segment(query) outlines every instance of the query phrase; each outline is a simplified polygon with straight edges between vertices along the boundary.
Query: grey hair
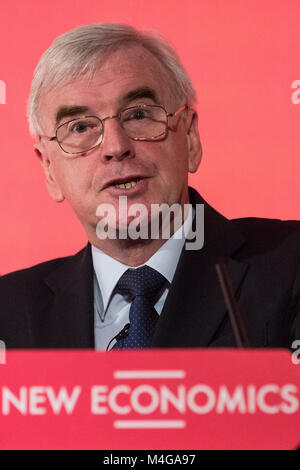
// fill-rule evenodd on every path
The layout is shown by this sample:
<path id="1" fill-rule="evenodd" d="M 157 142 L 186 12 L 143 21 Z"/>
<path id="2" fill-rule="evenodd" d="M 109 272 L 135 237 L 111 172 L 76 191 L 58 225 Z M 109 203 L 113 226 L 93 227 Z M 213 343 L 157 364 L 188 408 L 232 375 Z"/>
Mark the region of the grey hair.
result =
<path id="1" fill-rule="evenodd" d="M 174 93 L 179 100 L 184 100 L 186 104 L 192 105 L 196 98 L 194 87 L 177 54 L 171 46 L 161 37 L 157 33 L 140 31 L 128 25 L 104 23 L 86 25 L 75 28 L 56 38 L 42 56 L 34 72 L 28 104 L 27 113 L 30 131 L 33 136 L 44 133 L 40 127 L 39 104 L 42 93 L 50 90 L 59 85 L 64 85 L 81 76 L 85 76 L 91 79 L 99 66 L 100 61 L 119 48 L 131 43 L 140 45 L 154 55 L 165 69 L 169 75 Z"/>

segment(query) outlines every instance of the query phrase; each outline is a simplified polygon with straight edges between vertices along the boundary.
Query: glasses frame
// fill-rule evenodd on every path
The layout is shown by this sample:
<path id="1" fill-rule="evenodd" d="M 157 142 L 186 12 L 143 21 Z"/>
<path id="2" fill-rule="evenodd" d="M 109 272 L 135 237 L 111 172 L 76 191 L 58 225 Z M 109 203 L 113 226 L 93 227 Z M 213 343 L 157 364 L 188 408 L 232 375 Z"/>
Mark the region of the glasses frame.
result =
<path id="1" fill-rule="evenodd" d="M 121 114 L 125 111 L 136 108 L 155 107 L 161 108 L 165 112 L 166 116 L 165 130 L 157 136 L 151 138 L 137 137 L 132 137 L 128 136 L 131 140 L 138 141 L 148 141 L 155 140 L 166 135 L 168 126 L 168 119 L 171 117 L 175 117 L 179 114 L 186 109 L 188 109 L 188 105 L 183 105 L 175 111 L 169 114 L 164 107 L 160 105 L 140 104 L 139 105 L 133 106 L 126 108 L 122 109 L 118 114 L 114 115 L 110 115 L 105 117 L 101 119 L 97 116 L 93 115 L 86 115 L 76 118 L 72 119 L 61 124 L 56 128 L 56 132 L 55 136 L 50 137 L 44 136 L 49 142 L 56 141 L 59 146 L 64 153 L 71 155 L 83 154 L 93 149 L 101 144 L 103 139 L 104 131 L 104 122 L 109 119 L 113 119 L 117 118 L 120 123 Z M 57 137 L 58 130 L 63 126 L 77 120 L 92 117 L 98 119 L 102 123 L 103 127 L 103 132 L 94 146 L 84 151 L 76 152 L 68 152 L 64 150 L 59 141 Z"/>

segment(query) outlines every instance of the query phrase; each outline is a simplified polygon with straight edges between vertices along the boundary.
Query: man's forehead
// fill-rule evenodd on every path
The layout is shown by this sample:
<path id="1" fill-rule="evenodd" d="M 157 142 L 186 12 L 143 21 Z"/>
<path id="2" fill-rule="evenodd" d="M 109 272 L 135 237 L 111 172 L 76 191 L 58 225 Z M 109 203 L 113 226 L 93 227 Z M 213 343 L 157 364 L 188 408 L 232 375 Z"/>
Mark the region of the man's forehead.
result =
<path id="1" fill-rule="evenodd" d="M 164 74 L 165 72 L 165 68 L 157 57 L 156 57 L 148 50 L 141 45 L 137 44 L 133 44 L 129 45 L 125 45 L 121 46 L 113 52 L 109 53 L 103 57 L 99 68 L 102 73 L 113 69 L 113 73 L 122 75 L 126 72 L 136 73 L 138 75 L 141 73 L 149 74 L 153 73 L 157 75 Z"/>

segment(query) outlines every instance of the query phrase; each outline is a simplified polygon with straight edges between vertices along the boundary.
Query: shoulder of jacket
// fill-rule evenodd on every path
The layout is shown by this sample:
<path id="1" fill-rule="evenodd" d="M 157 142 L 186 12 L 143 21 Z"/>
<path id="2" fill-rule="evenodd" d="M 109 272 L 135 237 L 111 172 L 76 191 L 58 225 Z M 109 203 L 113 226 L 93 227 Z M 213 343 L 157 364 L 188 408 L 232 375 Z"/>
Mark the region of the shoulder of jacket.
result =
<path id="1" fill-rule="evenodd" d="M 0 288 L 4 289 L 3 288 L 11 286 L 21 285 L 25 286 L 29 284 L 36 283 L 48 276 L 52 272 L 60 268 L 64 264 L 69 262 L 76 261 L 76 259 L 81 257 L 86 248 L 85 246 L 82 250 L 73 255 L 58 258 L 46 261 L 24 269 L 19 270 L 0 276 Z"/>

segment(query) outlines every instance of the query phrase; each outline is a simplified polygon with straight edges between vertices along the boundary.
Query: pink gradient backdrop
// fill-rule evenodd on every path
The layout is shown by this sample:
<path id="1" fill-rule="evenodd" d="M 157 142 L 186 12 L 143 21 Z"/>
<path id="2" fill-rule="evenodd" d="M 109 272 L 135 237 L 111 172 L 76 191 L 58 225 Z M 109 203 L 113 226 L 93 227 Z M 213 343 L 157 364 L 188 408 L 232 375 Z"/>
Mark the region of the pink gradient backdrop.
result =
<path id="1" fill-rule="evenodd" d="M 49 198 L 44 183 L 42 171 L 33 152 L 25 114 L 25 110 L 32 74 L 40 56 L 56 36 L 78 25 L 97 22 L 125 22 L 142 28 L 159 30 L 175 46 L 194 82 L 198 93 L 199 126 L 204 150 L 203 161 L 197 174 L 190 178 L 190 182 L 213 205 L 227 217 L 255 216 L 288 219 L 299 219 L 300 187 L 299 183 L 300 165 L 299 152 L 300 106 L 292 103 L 292 82 L 300 77 L 299 47 L 300 43 L 299 23 L 300 5 L 298 0 L 275 1 L 267 0 L 154 0 L 148 2 L 141 0 L 53 0 L 47 2 L 36 0 L 0 1 L 0 80 L 5 81 L 7 89 L 6 104 L 0 104 L 1 128 L 0 190 L 1 220 L 0 273 L 4 273 L 56 257 L 71 254 L 80 249 L 86 242 L 85 234 L 66 203 L 58 205 Z"/>

